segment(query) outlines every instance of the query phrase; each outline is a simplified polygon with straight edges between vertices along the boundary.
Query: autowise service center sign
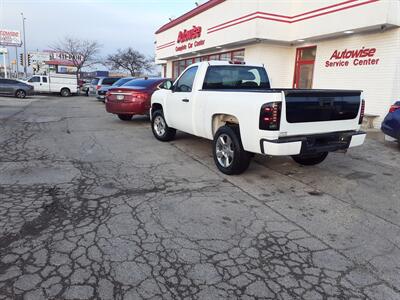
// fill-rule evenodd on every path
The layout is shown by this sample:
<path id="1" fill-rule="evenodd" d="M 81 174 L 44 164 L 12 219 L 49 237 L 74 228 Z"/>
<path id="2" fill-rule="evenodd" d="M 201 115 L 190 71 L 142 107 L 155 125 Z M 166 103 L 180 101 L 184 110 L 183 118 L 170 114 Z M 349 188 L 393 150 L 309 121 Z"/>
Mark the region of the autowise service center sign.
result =
<path id="1" fill-rule="evenodd" d="M 377 52 L 376 48 L 367 48 L 363 47 L 359 49 L 350 50 L 346 49 L 342 50 L 335 50 L 331 55 L 330 59 L 325 62 L 325 67 L 329 68 L 330 67 L 342 67 L 357 66 L 361 66 L 378 65 L 380 60 L 380 59 L 376 57 L 376 52 Z"/>
<path id="2" fill-rule="evenodd" d="M 19 31 L 14 30 L 0 29 L 0 45 L 7 46 L 21 46 L 21 36 Z"/>
<path id="3" fill-rule="evenodd" d="M 201 38 L 202 32 L 202 27 L 200 26 L 193 26 L 192 29 L 180 31 L 178 35 L 177 41 L 178 45 L 175 50 L 178 52 L 183 51 L 197 47 L 202 46 L 205 44 L 205 40 L 199 40 L 197 39 Z"/>

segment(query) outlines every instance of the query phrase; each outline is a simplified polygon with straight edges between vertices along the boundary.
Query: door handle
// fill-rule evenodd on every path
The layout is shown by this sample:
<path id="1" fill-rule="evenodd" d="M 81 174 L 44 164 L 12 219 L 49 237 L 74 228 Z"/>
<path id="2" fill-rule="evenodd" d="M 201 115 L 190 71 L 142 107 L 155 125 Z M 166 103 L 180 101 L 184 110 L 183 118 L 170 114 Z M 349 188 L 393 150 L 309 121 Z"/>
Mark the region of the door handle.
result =
<path id="1" fill-rule="evenodd" d="M 188 101 L 189 103 L 189 99 L 182 99 L 182 101 L 187 103 Z"/>

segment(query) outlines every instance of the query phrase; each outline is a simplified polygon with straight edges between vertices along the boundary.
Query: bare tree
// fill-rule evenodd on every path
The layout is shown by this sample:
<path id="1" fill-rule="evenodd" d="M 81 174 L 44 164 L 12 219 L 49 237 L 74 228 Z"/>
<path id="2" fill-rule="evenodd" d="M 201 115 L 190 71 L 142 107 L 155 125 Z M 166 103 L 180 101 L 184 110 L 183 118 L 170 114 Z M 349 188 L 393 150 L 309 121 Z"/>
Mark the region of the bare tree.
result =
<path id="1" fill-rule="evenodd" d="M 116 70 L 122 70 L 129 71 L 132 76 L 137 76 L 141 73 L 145 71 L 151 71 L 154 66 L 152 58 L 149 58 L 140 52 L 129 47 L 129 48 L 121 50 L 122 49 L 118 49 L 116 53 L 111 55 L 108 55 L 106 59 L 106 63 L 111 69 Z"/>
<path id="2" fill-rule="evenodd" d="M 73 63 L 77 70 L 76 72 L 77 78 L 83 68 L 91 66 L 98 63 L 97 56 L 101 47 L 101 46 L 97 41 L 89 40 L 82 40 L 75 38 L 71 37 L 67 37 L 61 41 L 57 44 L 52 47 L 51 46 L 52 50 L 62 53 L 65 57 Z"/>

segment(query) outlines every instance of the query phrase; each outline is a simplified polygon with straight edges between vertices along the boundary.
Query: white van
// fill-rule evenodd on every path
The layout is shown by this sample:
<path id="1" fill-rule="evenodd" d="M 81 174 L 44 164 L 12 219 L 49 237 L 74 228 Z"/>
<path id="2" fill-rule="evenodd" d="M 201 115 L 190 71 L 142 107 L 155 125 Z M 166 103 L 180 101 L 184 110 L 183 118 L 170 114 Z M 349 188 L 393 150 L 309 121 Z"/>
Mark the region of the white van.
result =
<path id="1" fill-rule="evenodd" d="M 64 97 L 70 96 L 72 94 L 77 94 L 79 90 L 78 84 L 77 80 L 76 75 L 64 74 L 52 74 L 48 75 L 34 75 L 28 78 L 25 82 L 33 86 L 34 86 L 34 91 L 40 93 L 58 93 Z"/>

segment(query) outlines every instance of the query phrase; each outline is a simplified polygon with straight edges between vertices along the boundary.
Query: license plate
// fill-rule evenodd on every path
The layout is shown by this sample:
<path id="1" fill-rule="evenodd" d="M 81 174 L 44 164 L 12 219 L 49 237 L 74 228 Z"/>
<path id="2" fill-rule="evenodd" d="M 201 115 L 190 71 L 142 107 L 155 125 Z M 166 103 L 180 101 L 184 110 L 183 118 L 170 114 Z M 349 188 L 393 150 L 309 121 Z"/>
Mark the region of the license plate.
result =
<path id="1" fill-rule="evenodd" d="M 117 95 L 116 99 L 119 100 L 124 100 L 124 95 Z"/>

